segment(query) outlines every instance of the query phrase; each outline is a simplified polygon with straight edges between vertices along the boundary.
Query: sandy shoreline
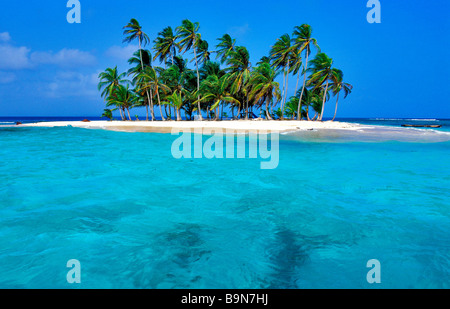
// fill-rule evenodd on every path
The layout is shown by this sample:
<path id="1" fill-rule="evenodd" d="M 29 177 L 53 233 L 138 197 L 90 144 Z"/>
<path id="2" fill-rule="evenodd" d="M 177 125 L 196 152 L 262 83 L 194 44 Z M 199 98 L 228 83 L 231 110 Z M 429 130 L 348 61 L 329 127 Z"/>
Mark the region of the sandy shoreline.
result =
<path id="1" fill-rule="evenodd" d="M 276 133 L 283 134 L 288 139 L 297 139 L 313 141 L 328 141 L 332 142 L 347 141 L 371 141 L 376 142 L 385 141 L 436 142 L 450 141 L 450 132 L 441 132 L 431 129 L 404 128 L 400 127 L 376 125 L 365 125 L 356 123 L 336 122 L 289 121 L 291 120 L 279 121 L 241 120 L 228 121 L 154 121 L 93 121 L 89 122 L 75 121 L 42 122 L 36 123 L 28 123 L 17 125 L 0 126 L 1 127 L 40 127 L 44 128 L 61 127 L 71 127 L 89 129 L 97 129 L 121 132 L 161 133 L 166 134 L 185 132 L 199 133 L 208 135 L 213 133 L 234 134 L 257 133 L 261 134 Z"/>
<path id="2" fill-rule="evenodd" d="M 234 131 L 238 133 L 267 131 L 268 132 L 277 132 L 281 133 L 286 132 L 328 129 L 337 130 L 358 130 L 371 127 L 354 123 L 336 122 L 288 121 L 267 121 L 245 120 L 239 120 L 235 121 L 157 121 L 153 122 L 149 121 L 94 121 L 90 122 L 74 121 L 46 122 L 23 124 L 19 126 L 26 127 L 73 127 L 91 129 L 102 129 L 115 131 L 136 132 L 169 133 L 180 130 L 186 131 L 204 130 L 202 131 L 211 130 Z"/>

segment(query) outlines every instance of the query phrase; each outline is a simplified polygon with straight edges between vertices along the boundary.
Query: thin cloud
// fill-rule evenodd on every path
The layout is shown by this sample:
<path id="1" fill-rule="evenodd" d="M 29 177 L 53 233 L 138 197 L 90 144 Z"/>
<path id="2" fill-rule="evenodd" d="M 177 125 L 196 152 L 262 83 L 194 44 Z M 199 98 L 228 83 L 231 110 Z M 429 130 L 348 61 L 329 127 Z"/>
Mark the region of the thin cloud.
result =
<path id="1" fill-rule="evenodd" d="M 10 34 L 7 32 L 2 32 L 4 33 L 0 33 L 0 42 L 9 42 L 11 39 Z"/>
<path id="2" fill-rule="evenodd" d="M 227 32 L 233 37 L 240 37 L 244 36 L 251 30 L 247 22 L 246 24 L 245 24 L 241 26 L 237 26 L 229 28 Z"/>
<path id="3" fill-rule="evenodd" d="M 36 51 L 32 52 L 31 49 L 23 46 L 19 47 L 15 46 L 10 43 L 11 39 L 8 32 L 0 33 L 0 70 L 18 70 L 32 68 L 41 65 L 55 65 L 61 67 L 68 67 L 91 66 L 96 64 L 96 57 L 89 52 L 74 49 L 63 48 L 62 50 L 56 52 L 48 51 Z"/>
<path id="4" fill-rule="evenodd" d="M 42 93 L 45 97 L 52 98 L 75 97 L 86 97 L 97 98 L 99 97 L 99 93 L 97 89 L 98 77 L 98 73 L 91 73 L 85 74 L 77 72 L 69 71 L 63 71 L 56 74 L 53 80 L 44 84 L 41 88 Z"/>
<path id="5" fill-rule="evenodd" d="M 23 47 L 16 47 L 9 45 L 0 45 L 0 69 L 13 70 L 17 70 L 21 69 L 30 68 L 31 64 L 29 58 L 30 49 Z"/>
<path id="6" fill-rule="evenodd" d="M 96 64 L 96 59 L 93 55 L 88 52 L 82 51 L 75 49 L 67 49 L 65 48 L 55 53 L 51 52 L 33 52 L 30 57 L 31 63 L 36 64 L 51 64 L 56 65 L 62 67 L 87 66 L 91 66 Z"/>
<path id="7" fill-rule="evenodd" d="M 136 51 L 140 49 L 138 45 L 128 45 L 126 46 L 113 46 L 108 49 L 105 53 L 106 56 L 114 58 L 120 60 L 125 60 L 125 61 L 131 58 Z"/>

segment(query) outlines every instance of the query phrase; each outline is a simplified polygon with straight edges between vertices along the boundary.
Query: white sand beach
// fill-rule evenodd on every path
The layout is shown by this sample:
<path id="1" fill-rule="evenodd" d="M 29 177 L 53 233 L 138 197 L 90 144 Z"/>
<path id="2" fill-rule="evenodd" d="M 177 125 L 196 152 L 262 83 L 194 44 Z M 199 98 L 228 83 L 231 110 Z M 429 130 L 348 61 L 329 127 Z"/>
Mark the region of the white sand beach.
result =
<path id="1" fill-rule="evenodd" d="M 237 132 L 254 132 L 258 131 L 279 132 L 302 131 L 328 129 L 339 130 L 358 130 L 371 127 L 353 123 L 338 122 L 288 121 L 269 121 L 247 120 L 237 120 L 235 121 L 158 121 L 153 122 L 149 121 L 97 121 L 87 122 L 77 121 L 45 122 L 26 124 L 19 125 L 26 127 L 65 127 L 69 126 L 73 127 L 91 129 L 103 129 L 116 131 L 137 132 L 147 132 L 170 133 L 174 130 L 194 130 L 198 129 L 209 130 L 234 130 Z"/>

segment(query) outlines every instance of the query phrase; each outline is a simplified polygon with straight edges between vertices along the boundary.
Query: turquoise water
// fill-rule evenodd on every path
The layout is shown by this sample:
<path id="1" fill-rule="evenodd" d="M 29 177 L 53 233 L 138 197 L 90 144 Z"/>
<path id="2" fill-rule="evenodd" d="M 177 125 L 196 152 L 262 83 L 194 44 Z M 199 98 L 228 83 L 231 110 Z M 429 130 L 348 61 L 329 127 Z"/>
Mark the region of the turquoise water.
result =
<path id="1" fill-rule="evenodd" d="M 173 159 L 170 146 L 176 137 L 162 134 L 126 133 L 68 128 L 0 128 L 0 288 L 450 288 L 450 142 L 424 143 L 401 142 L 313 141 L 281 136 L 280 161 L 277 170 L 260 170 L 260 159 Z M 381 264 L 381 284 L 370 285 L 366 280 L 366 262 L 377 258 Z M 71 285 L 66 282 L 67 262 L 77 258 L 81 264 L 81 285 Z"/>

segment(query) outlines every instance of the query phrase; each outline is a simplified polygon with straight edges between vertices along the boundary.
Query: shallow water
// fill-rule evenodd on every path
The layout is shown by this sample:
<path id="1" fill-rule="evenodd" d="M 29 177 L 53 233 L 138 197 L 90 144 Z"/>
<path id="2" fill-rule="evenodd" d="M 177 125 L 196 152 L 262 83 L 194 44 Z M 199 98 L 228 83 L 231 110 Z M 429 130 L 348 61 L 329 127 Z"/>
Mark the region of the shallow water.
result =
<path id="1" fill-rule="evenodd" d="M 301 136 L 282 136 L 280 142 L 280 160 L 277 170 L 260 170 L 260 159 L 173 159 L 170 146 L 176 137 L 164 134 L 126 133 L 70 128 L 0 128 L 0 288 L 330 288 L 450 288 L 450 276 L 450 142 L 417 143 L 388 140 L 376 143 L 344 138 L 339 141 L 308 139 Z M 75 258 L 81 262 L 82 284 L 74 287 L 66 282 L 66 262 Z M 374 286 L 366 283 L 367 263 L 372 258 L 381 262 L 381 284 Z"/>

